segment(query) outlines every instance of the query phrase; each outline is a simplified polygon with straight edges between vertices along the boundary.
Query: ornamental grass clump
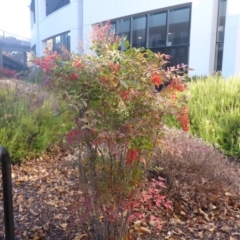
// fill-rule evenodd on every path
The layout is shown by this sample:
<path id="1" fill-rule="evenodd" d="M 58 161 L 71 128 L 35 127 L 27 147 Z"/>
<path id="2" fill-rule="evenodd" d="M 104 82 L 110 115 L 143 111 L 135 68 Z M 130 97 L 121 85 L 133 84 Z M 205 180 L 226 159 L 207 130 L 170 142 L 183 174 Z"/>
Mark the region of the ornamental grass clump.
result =
<path id="1" fill-rule="evenodd" d="M 225 154 L 234 158 L 240 159 L 240 100 L 240 76 L 225 79 L 217 75 L 215 76 L 210 76 L 207 78 L 188 83 L 188 87 L 191 95 L 188 105 L 190 110 L 191 132 L 195 135 L 200 137 L 220 150 Z"/>
<path id="2" fill-rule="evenodd" d="M 146 49 L 129 48 L 126 41 L 126 51 L 118 51 L 122 40 L 110 31 L 112 25 L 108 22 L 104 25 L 96 25 L 93 29 L 91 50 L 95 53 L 79 55 L 75 53 L 63 56 L 46 50 L 46 56 L 34 59 L 34 63 L 42 67 L 45 74 L 45 81 L 51 89 L 55 89 L 59 96 L 75 111 L 74 118 L 74 127 L 66 136 L 66 141 L 79 149 L 78 160 L 79 176 L 83 193 L 79 200 L 79 211 L 80 219 L 88 219 L 92 224 L 96 239 L 123 239 L 129 236 L 128 225 L 137 219 L 132 215 L 136 206 L 142 207 L 138 198 L 147 197 L 140 194 L 146 186 L 146 172 L 152 160 L 153 151 L 157 148 L 164 149 L 171 145 L 162 139 L 163 129 L 163 120 L 165 116 L 170 114 L 176 116 L 180 120 L 184 130 L 188 132 L 189 124 L 187 114 L 185 96 L 176 98 L 176 92 L 183 92 L 185 87 L 180 76 L 173 74 L 171 70 L 165 71 L 164 66 L 167 61 L 167 56 L 160 54 L 156 54 Z M 172 207 L 165 197 L 157 198 L 151 190 L 153 186 L 159 191 L 159 185 L 164 186 L 160 183 L 151 183 L 149 189 L 152 203 L 160 207 Z M 159 217 L 153 213 L 151 216 L 139 215 L 152 222 L 156 221 L 155 228 L 161 229 Z M 154 89 L 160 87 L 167 83 L 160 93 Z"/>

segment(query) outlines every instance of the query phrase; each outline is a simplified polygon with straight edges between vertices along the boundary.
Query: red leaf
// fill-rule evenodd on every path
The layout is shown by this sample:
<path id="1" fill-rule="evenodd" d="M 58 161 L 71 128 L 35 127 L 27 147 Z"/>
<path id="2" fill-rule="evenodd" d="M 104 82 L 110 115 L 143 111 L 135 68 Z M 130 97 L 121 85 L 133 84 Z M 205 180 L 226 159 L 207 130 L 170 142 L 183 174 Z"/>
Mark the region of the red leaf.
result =
<path id="1" fill-rule="evenodd" d="M 150 200 L 152 197 L 152 195 L 148 194 L 142 194 L 142 195 L 144 202 Z"/>
<path id="2" fill-rule="evenodd" d="M 173 211 L 172 204 L 172 202 L 168 200 L 167 200 L 164 204 L 165 207 L 170 210 Z"/>
<path id="3" fill-rule="evenodd" d="M 139 150 L 133 149 L 128 149 L 127 155 L 126 158 L 126 164 L 129 164 L 130 165 L 139 158 L 140 152 L 139 154 Z"/>

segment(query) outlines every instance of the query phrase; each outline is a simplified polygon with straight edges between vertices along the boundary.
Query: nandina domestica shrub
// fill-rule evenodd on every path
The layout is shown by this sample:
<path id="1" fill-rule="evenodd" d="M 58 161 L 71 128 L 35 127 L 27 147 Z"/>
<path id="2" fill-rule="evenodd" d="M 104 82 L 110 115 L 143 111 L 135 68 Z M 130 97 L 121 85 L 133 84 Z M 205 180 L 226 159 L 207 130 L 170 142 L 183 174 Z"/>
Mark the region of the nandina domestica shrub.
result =
<path id="1" fill-rule="evenodd" d="M 44 57 L 35 59 L 33 62 L 44 69 L 49 87 L 56 89 L 60 97 L 66 101 L 71 108 L 75 109 L 75 128 L 66 136 L 66 140 L 80 149 L 78 159 L 79 173 L 83 195 L 79 200 L 82 206 L 78 212 L 92 221 L 95 234 L 101 239 L 109 239 L 110 235 L 117 239 L 122 239 L 127 233 L 129 218 L 134 210 L 128 203 L 137 197 L 145 185 L 146 170 L 151 162 L 153 150 L 157 147 L 163 149 L 168 146 L 162 138 L 163 126 L 163 118 L 167 115 L 171 114 L 179 117 L 184 130 L 188 129 L 188 123 L 184 98 L 178 97 L 173 98 L 177 91 L 184 91 L 184 85 L 181 77 L 173 73 L 171 69 L 165 72 L 164 67 L 168 56 L 156 54 L 146 49 L 129 48 L 125 51 L 118 51 L 122 40 L 112 33 L 109 21 L 104 25 L 94 25 L 92 39 L 92 49 L 96 54 L 70 54 L 64 57 L 48 51 Z M 162 89 L 161 94 L 154 89 Z M 152 216 L 150 221 L 158 221 Z M 160 224 L 155 225 L 160 230 Z M 154 201 L 156 195 L 152 195 Z"/>

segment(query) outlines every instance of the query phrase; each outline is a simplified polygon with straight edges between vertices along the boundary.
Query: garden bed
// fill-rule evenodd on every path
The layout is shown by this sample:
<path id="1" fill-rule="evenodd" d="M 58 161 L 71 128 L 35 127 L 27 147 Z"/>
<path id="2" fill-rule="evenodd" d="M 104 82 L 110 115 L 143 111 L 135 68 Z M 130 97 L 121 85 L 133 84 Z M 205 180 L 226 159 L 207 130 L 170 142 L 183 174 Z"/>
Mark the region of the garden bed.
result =
<path id="1" fill-rule="evenodd" d="M 91 227 L 87 221 L 83 224 L 79 224 L 77 220 L 76 209 L 73 208 L 81 193 L 77 177 L 78 173 L 76 168 L 74 168 L 73 155 L 68 151 L 64 151 L 60 148 L 56 148 L 51 150 L 48 154 L 35 160 L 29 161 L 20 166 L 16 165 L 12 166 L 13 196 L 15 232 L 15 239 L 35 239 L 33 240 L 42 239 L 48 240 L 52 239 L 67 240 L 93 239 L 93 232 Z M 215 192 L 216 199 L 212 199 L 212 204 L 208 203 L 205 210 L 200 204 L 207 200 L 206 190 L 210 197 L 211 192 L 207 191 L 208 185 L 204 180 L 204 176 L 198 176 L 193 174 L 187 177 L 185 172 L 185 178 L 182 182 L 178 177 L 181 191 L 175 187 L 175 193 L 168 182 L 167 196 L 173 201 L 174 212 L 169 212 L 163 209 L 161 213 L 163 228 L 159 236 L 155 237 L 148 234 L 144 234 L 144 226 L 151 231 L 150 227 L 145 225 L 144 221 L 139 225 L 131 226 L 132 231 L 135 229 L 132 239 L 147 239 L 151 240 L 158 239 L 227 239 L 236 240 L 240 239 L 240 197 L 229 192 L 222 193 Z M 4 236 L 3 207 L 0 207 L 1 228 L 0 235 Z M 234 169 L 227 166 L 229 173 L 240 173 L 240 163 Z M 171 172 L 175 174 L 177 170 L 175 165 Z M 188 178 L 189 184 L 186 183 Z M 198 181 L 202 177 L 202 181 Z"/>

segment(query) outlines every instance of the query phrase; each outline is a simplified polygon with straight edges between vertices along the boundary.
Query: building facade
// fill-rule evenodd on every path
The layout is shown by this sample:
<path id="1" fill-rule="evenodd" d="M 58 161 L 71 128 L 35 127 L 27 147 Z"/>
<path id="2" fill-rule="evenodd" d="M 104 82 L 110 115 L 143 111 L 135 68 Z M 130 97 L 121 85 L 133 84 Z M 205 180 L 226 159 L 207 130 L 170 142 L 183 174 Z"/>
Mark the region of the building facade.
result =
<path id="1" fill-rule="evenodd" d="M 52 50 L 58 50 L 60 45 L 64 45 L 68 50 L 81 53 L 83 44 L 86 51 L 88 44 L 92 25 L 98 23 L 110 20 L 113 28 L 117 35 L 128 39 L 132 47 L 142 47 L 149 48 L 153 51 L 168 54 L 172 56 L 171 61 L 172 65 L 184 63 L 195 70 L 190 72 L 191 75 L 206 75 L 211 74 L 217 71 L 222 71 L 224 76 L 240 74 L 240 13 L 239 0 L 170 0 L 166 1 L 148 0 L 77 0 L 32 0 L 30 5 L 31 17 L 31 42 L 32 50 L 40 57 L 46 47 Z"/>

